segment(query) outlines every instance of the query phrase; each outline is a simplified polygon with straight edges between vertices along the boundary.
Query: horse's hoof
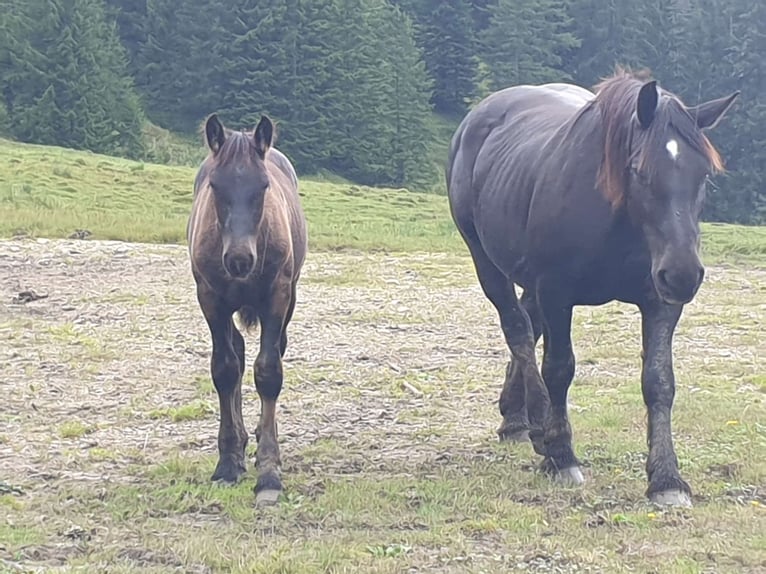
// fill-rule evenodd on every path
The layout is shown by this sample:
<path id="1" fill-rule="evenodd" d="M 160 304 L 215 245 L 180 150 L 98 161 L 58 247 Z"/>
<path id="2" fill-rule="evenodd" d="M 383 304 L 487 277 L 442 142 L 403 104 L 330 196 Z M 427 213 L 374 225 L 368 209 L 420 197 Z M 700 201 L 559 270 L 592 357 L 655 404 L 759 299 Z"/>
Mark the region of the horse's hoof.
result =
<path id="1" fill-rule="evenodd" d="M 237 484 L 242 476 L 247 473 L 244 464 L 228 462 L 224 463 L 219 462 L 211 478 L 213 482 L 231 485 Z"/>
<path id="2" fill-rule="evenodd" d="M 573 466 L 568 468 L 557 471 L 554 475 L 554 482 L 564 486 L 579 486 L 585 483 L 585 479 L 581 469 L 577 466 Z"/>
<path id="3" fill-rule="evenodd" d="M 530 443 L 529 430 L 524 430 L 509 432 L 502 430 L 498 431 L 498 436 L 499 442 L 520 443 Z"/>
<path id="4" fill-rule="evenodd" d="M 652 503 L 664 506 L 691 507 L 692 503 L 690 495 L 685 491 L 677 489 L 668 490 L 652 493 L 649 497 Z"/>
<path id="5" fill-rule="evenodd" d="M 282 491 L 269 489 L 265 489 L 260 491 L 256 495 L 256 506 L 271 506 L 277 503 L 277 502 Z"/>
<path id="6" fill-rule="evenodd" d="M 270 506 L 276 503 L 282 491 L 282 486 L 281 481 L 277 472 L 272 470 L 264 473 L 259 476 L 255 487 L 256 501 L 256 506 Z"/>

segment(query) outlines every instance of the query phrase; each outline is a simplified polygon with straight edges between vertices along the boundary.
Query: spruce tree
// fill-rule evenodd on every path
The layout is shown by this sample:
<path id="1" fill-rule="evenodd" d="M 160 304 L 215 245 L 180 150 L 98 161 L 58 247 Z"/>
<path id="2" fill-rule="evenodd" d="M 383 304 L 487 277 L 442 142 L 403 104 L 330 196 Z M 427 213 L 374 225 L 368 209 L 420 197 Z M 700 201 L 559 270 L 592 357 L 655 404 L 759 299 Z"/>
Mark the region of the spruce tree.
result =
<path id="1" fill-rule="evenodd" d="M 11 133 L 20 140 L 58 145 L 138 158 L 143 150 L 141 129 L 142 115 L 132 82 L 127 73 L 125 57 L 115 31 L 107 22 L 101 0 L 26 0 L 14 2 L 14 38 L 2 65 L 10 74 L 4 80 L 5 103 L 11 120 Z"/>
<path id="2" fill-rule="evenodd" d="M 434 82 L 434 87 L 432 101 L 437 111 L 447 114 L 460 115 L 467 110 L 468 103 L 474 94 L 476 73 L 478 62 L 476 58 L 476 41 L 471 3 L 466 0 L 445 0 L 435 3 L 427 3 L 421 7 L 420 36 L 420 43 L 423 48 L 427 69 Z"/>
<path id="3" fill-rule="evenodd" d="M 384 167 L 377 183 L 399 186 L 408 185 L 424 188 L 433 183 L 436 175 L 426 161 L 429 145 L 435 136 L 431 126 L 431 107 L 429 103 L 432 83 L 428 76 L 421 52 L 416 45 L 413 26 L 409 17 L 397 8 L 371 12 L 380 16 L 378 23 L 373 22 L 373 27 L 377 32 L 376 38 L 380 44 L 380 53 L 385 56 L 384 66 L 386 81 L 382 89 L 385 94 L 384 105 L 379 111 L 382 120 L 385 136 L 378 151 Z"/>
<path id="4" fill-rule="evenodd" d="M 496 90 L 519 83 L 537 83 L 568 80 L 570 76 L 562 67 L 562 54 L 579 45 L 578 39 L 568 31 L 571 21 L 561 0 L 500 0 L 491 9 L 491 22 L 485 36 L 484 57 L 490 68 L 493 86 Z"/>

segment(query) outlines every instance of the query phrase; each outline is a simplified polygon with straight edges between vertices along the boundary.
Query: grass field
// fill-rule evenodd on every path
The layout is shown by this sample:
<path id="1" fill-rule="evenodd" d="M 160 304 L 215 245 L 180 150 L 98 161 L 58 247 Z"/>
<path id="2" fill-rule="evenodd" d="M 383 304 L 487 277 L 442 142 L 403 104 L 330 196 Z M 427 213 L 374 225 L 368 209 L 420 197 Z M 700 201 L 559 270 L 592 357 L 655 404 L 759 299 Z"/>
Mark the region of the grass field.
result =
<path id="1" fill-rule="evenodd" d="M 276 508 L 254 508 L 254 471 L 237 487 L 217 487 L 207 481 L 215 465 L 218 405 L 209 375 L 208 333 L 196 303 L 184 246 L 156 244 L 182 242 L 194 170 L 144 165 L 75 152 L 0 142 L 0 236 L 21 232 L 41 238 L 62 238 L 81 228 L 94 233 L 89 241 L 21 238 L 0 241 L 0 572 L 173 572 L 295 573 L 313 572 L 758 573 L 766 572 L 766 238 L 763 229 L 705 225 L 706 280 L 697 299 L 687 307 L 675 340 L 677 391 L 673 429 L 682 472 L 694 489 L 693 509 L 660 509 L 645 500 L 645 412 L 640 393 L 639 317 L 633 308 L 617 304 L 575 310 L 574 337 L 578 368 L 569 403 L 577 453 L 586 466 L 587 484 L 579 489 L 557 487 L 533 471 L 539 459 L 528 445 L 498 444 L 494 434 L 500 420 L 496 404 L 508 355 L 494 313 L 476 283 L 472 266 L 450 223 L 445 198 L 325 182 L 305 182 L 303 189 L 313 246 L 303 277 L 285 365 L 286 381 L 278 411 L 285 494 Z M 259 408 L 249 369 L 243 391 L 246 422 L 253 430 Z M 28 304 L 13 301 L 22 289 L 47 296 Z M 254 360 L 254 338 L 248 338 L 248 362 Z M 99 241 L 95 239 L 147 241 L 155 244 Z"/>
<path id="2" fill-rule="evenodd" d="M 152 165 L 59 148 L 23 145 L 0 139 L 0 237 L 21 233 L 44 237 L 66 237 L 79 229 L 90 230 L 94 239 L 171 243 L 182 242 L 192 194 L 193 168 Z M 301 185 L 304 206 L 309 220 L 312 250 L 334 250 L 348 248 L 370 251 L 408 252 L 421 251 L 462 254 L 466 251 L 450 219 L 446 197 L 430 194 L 410 193 L 405 190 L 374 189 L 350 184 L 306 180 Z M 705 224 L 702 247 L 707 257 L 757 261 L 766 261 L 766 228 Z"/>

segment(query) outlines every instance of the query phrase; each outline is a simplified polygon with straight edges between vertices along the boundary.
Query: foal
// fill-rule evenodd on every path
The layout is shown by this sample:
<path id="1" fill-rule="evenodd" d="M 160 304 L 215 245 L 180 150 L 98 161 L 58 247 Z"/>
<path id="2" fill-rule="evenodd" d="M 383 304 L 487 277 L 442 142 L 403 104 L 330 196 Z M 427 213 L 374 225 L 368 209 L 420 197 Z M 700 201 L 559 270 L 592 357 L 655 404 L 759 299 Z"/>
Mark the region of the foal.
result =
<path id="1" fill-rule="evenodd" d="M 296 300 L 296 287 L 307 250 L 306 222 L 300 203 L 296 172 L 287 157 L 271 146 L 274 129 L 270 119 L 263 115 L 254 132 L 233 131 L 224 127 L 214 113 L 205 122 L 205 137 L 209 152 L 195 177 L 193 205 L 187 227 L 187 240 L 199 305 L 208 324 L 212 341 L 211 374 L 219 399 L 221 416 L 218 438 L 219 460 L 211 479 L 234 483 L 246 472 L 245 455 L 248 437 L 242 417 L 241 384 L 245 366 L 245 342 L 232 318 L 236 312 L 248 330 L 260 325 L 260 348 L 254 364 L 255 385 L 261 401 L 260 419 L 256 430 L 258 479 L 255 489 L 257 503 L 275 503 L 282 489 L 275 406 L 283 384 L 282 358 L 287 346 L 286 330 L 292 316 Z"/>

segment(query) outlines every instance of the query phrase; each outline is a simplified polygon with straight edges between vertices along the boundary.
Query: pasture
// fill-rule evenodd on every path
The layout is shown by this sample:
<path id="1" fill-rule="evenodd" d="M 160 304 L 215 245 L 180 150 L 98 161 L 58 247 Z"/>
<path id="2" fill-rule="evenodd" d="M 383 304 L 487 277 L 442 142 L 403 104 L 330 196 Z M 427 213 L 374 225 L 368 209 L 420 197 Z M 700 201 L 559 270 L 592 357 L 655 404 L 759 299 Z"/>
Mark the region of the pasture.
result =
<path id="1" fill-rule="evenodd" d="M 569 400 L 576 452 L 586 467 L 588 482 L 583 488 L 557 487 L 534 471 L 539 459 L 530 446 L 497 443 L 498 399 L 508 355 L 493 309 L 480 291 L 469 259 L 452 226 L 443 197 L 309 181 L 301 184 L 309 223 L 310 248 L 285 360 L 285 386 L 278 405 L 285 494 L 274 508 L 254 508 L 254 472 L 234 488 L 208 482 L 216 461 L 217 401 L 209 376 L 209 335 L 196 303 L 185 248 L 181 244 L 194 170 L 146 165 L 59 149 L 1 143 L 0 152 L 0 264 L 0 393 L 0 515 L 0 571 L 221 572 L 766 572 L 766 234 L 763 229 L 705 225 L 703 255 L 709 271 L 697 299 L 686 308 L 675 338 L 676 397 L 673 429 L 682 471 L 694 490 L 692 509 L 658 509 L 645 501 L 645 411 L 640 391 L 639 314 L 620 304 L 576 309 L 573 336 L 578 365 Z M 253 430 L 259 405 L 249 368 L 243 387 L 245 419 Z M 89 231 L 87 240 L 65 239 L 78 229 Z M 255 357 L 255 338 L 247 337 L 249 363 Z M 18 295 L 27 290 L 46 297 L 32 301 Z"/>

